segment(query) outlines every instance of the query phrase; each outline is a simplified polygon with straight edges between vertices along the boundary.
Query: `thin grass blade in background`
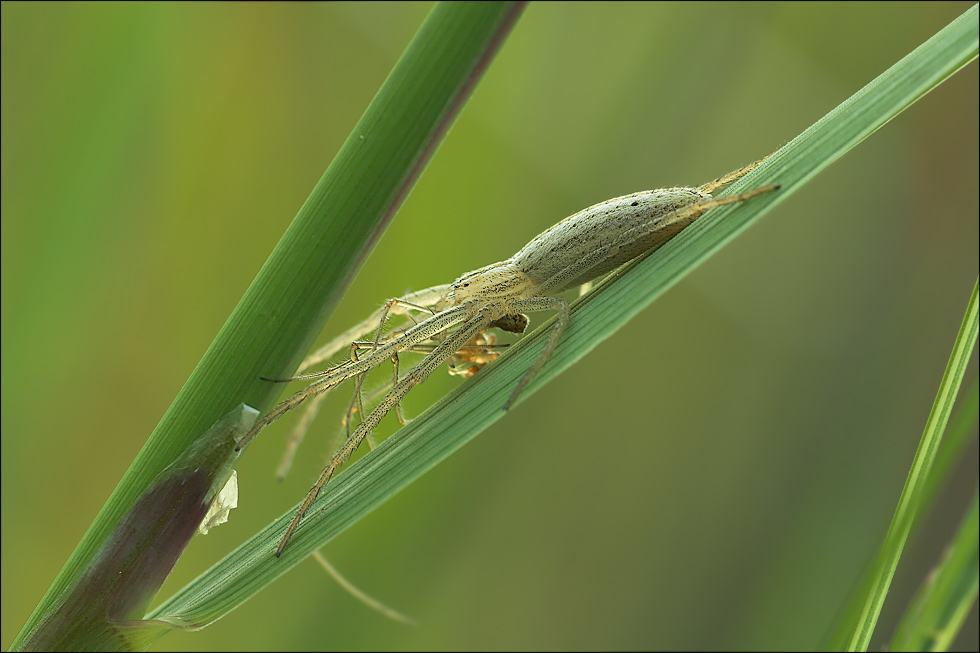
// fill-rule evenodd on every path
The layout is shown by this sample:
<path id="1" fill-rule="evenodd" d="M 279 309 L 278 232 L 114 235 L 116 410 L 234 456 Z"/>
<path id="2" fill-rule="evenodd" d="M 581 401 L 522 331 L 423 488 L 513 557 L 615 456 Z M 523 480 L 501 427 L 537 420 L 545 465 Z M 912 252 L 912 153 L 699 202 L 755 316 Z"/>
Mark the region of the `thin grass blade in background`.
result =
<path id="1" fill-rule="evenodd" d="M 977 508 L 980 496 L 975 488 L 973 499 L 956 534 L 938 566 L 928 576 L 907 610 L 889 647 L 893 651 L 948 651 L 970 611 L 977 600 L 980 568 L 980 513 Z"/>
<path id="2" fill-rule="evenodd" d="M 871 585 L 865 594 L 846 647 L 850 651 L 866 651 L 868 647 L 908 535 L 924 501 L 930 473 L 955 401 L 980 330 L 980 313 L 978 309 L 978 285 L 975 284 L 962 325 L 955 341 L 952 353 L 904 488 L 884 542 L 875 560 Z"/>

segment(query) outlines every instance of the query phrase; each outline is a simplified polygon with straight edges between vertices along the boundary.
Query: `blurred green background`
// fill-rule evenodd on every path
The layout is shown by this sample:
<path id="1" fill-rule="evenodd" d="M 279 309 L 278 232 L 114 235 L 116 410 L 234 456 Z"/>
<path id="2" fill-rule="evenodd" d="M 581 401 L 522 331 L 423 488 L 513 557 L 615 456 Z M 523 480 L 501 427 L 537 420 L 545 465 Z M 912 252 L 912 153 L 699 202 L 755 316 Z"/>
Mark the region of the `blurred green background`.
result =
<path id="1" fill-rule="evenodd" d="M 415 628 L 392 622 L 358 604 L 310 561 L 204 632 L 167 635 L 156 650 L 458 649 L 807 649 L 819 643 L 888 526 L 978 271 L 978 73 L 975 61 L 831 167 L 578 364 L 442 465 L 328 546 L 325 554 L 353 583 L 420 622 Z M 2 11 L 2 642 L 10 644 L 428 12 L 430 3 L 300 4 L 4 4 Z M 332 320 L 323 339 L 362 318 L 388 297 L 452 280 L 462 272 L 505 258 L 550 224 L 598 200 L 652 187 L 700 184 L 777 149 L 968 8 L 971 3 L 621 3 L 531 4 Z M 347 396 L 330 399 L 286 484 L 272 479 L 288 424 L 274 426 L 240 464 L 241 504 L 227 525 L 194 540 L 160 595 L 166 597 L 302 498 L 327 455 Z M 920 534 L 910 541 L 879 630 L 887 635 L 964 514 L 977 477 L 977 442 Z M 460 381 L 439 372 L 408 398 L 412 415 Z M 956 648 L 978 650 L 976 605 Z M 976 353 L 966 383 L 977 379 Z"/>

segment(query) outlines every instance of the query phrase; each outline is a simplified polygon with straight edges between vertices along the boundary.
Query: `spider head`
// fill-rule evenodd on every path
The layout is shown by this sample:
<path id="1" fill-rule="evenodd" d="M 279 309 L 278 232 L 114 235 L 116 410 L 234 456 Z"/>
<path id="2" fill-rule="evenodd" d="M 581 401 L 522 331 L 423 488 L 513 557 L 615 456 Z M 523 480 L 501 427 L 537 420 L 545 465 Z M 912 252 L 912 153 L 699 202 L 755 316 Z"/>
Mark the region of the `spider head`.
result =
<path id="1" fill-rule="evenodd" d="M 485 303 L 490 304 L 508 299 L 523 298 L 532 284 L 510 261 L 502 261 L 465 274 L 452 283 L 446 297 L 452 305 L 458 305 L 470 300 L 480 300 Z"/>

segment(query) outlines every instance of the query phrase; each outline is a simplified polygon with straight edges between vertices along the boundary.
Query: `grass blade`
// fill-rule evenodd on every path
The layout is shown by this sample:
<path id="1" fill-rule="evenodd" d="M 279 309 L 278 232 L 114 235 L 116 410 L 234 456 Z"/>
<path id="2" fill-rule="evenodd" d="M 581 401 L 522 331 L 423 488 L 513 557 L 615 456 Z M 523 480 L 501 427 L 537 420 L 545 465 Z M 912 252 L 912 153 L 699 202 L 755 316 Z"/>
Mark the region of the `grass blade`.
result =
<path id="1" fill-rule="evenodd" d="M 978 572 L 980 568 L 980 512 L 977 507 L 980 496 L 975 488 L 974 497 L 948 551 L 935 570 L 929 574 L 903 618 L 889 649 L 895 651 L 944 651 L 949 649 L 978 596 Z"/>
<path id="2" fill-rule="evenodd" d="M 930 473 L 947 423 L 980 329 L 980 313 L 978 309 L 978 286 L 975 285 L 943 379 L 890 527 L 875 562 L 871 585 L 865 596 L 851 636 L 845 647 L 851 651 L 866 651 L 869 644 L 889 587 L 910 530 L 921 508 Z"/>

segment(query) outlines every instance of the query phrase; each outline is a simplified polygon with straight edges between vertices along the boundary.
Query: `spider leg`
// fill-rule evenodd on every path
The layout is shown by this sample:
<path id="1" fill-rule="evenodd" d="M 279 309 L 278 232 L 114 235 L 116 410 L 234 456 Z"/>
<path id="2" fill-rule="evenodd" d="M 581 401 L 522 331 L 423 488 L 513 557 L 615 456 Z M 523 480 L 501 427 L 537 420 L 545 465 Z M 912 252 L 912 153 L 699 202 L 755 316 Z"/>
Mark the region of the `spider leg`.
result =
<path id="1" fill-rule="evenodd" d="M 304 438 L 309 426 L 319 411 L 321 405 L 326 396 L 326 391 L 313 397 L 309 402 L 300 419 L 291 431 L 279 466 L 277 470 L 277 477 L 279 481 L 283 481 L 291 468 L 293 459 L 298 448 Z M 360 398 L 360 387 L 366 372 L 358 375 L 352 402 L 345 416 L 344 424 L 348 424 L 351 415 L 355 407 L 355 401 L 359 406 Z M 359 362 L 356 353 L 358 343 L 351 343 L 349 357 L 351 363 Z"/>
<path id="2" fill-rule="evenodd" d="M 773 155 L 771 154 L 755 162 L 737 170 L 729 173 L 713 181 L 702 185 L 697 189 L 703 192 L 710 193 L 719 187 L 732 182 L 744 176 Z"/>
<path id="3" fill-rule="evenodd" d="M 348 346 L 353 342 L 361 339 L 376 328 L 388 312 L 397 315 L 409 315 L 409 310 L 432 311 L 429 307 L 433 307 L 438 311 L 445 307 L 445 297 L 450 286 L 446 284 L 407 294 L 399 300 L 391 300 L 395 303 L 390 308 L 387 304 L 377 310 L 364 320 L 327 343 L 305 359 L 299 369 L 300 373 L 331 358 Z"/>
<path id="4" fill-rule="evenodd" d="M 432 371 L 467 343 L 479 332 L 486 329 L 492 319 L 489 310 L 485 309 L 468 319 L 463 326 L 442 342 L 437 347 L 402 378 L 362 422 L 347 441 L 343 444 L 323 471 L 303 502 L 286 531 L 276 551 L 276 556 L 280 557 L 300 522 L 308 511 L 322 489 L 330 480 L 339 467 L 349 458 L 365 438 L 392 409 L 396 405 L 405 397 L 412 388 L 425 380 Z"/>
<path id="5" fill-rule="evenodd" d="M 308 400 L 302 415 L 290 433 L 277 473 L 277 479 L 282 482 L 290 470 L 296 451 L 303 440 L 306 432 L 318 412 L 327 393 L 321 393 Z M 470 343 L 461 348 L 457 354 L 470 365 L 460 372 L 457 368 L 455 374 L 462 374 L 468 378 L 493 359 L 500 355 L 493 350 L 506 348 L 508 345 L 489 344 L 477 345 Z M 364 398 L 362 388 L 362 401 L 372 402 L 385 393 L 398 382 L 400 359 L 397 353 L 390 358 L 393 364 L 393 378 L 392 383 L 370 390 Z M 358 408 L 357 397 L 353 397 L 351 402 L 341 421 L 340 432 L 346 434 L 341 438 L 338 433 L 337 443 L 351 436 L 349 425 L 354 413 L 359 411 L 363 415 L 363 407 Z M 437 345 L 427 344 L 408 346 L 405 351 L 421 354 L 430 354 Z M 400 404 L 395 407 L 397 419 L 403 426 L 411 421 L 404 414 Z M 356 342 L 357 347 L 369 349 L 374 348 L 372 343 Z M 368 442 L 370 446 L 374 446 L 369 435 Z"/>
<path id="6" fill-rule="evenodd" d="M 393 369 L 392 380 L 392 387 L 398 386 L 399 378 L 399 358 L 397 352 L 392 358 Z M 401 403 L 399 402 L 394 405 L 396 417 L 399 423 L 404 426 L 408 424 L 411 420 L 405 418 L 402 410 Z M 367 437 L 370 443 L 370 436 Z"/>
<path id="7" fill-rule="evenodd" d="M 367 371 L 358 377 L 355 384 L 354 395 L 357 403 L 357 407 L 363 423 L 365 413 L 361 396 L 361 390 Z M 386 305 L 378 326 L 372 346 L 372 353 L 377 349 L 383 328 L 388 312 L 397 300 L 390 300 Z M 394 381 L 393 385 L 397 385 L 398 377 L 398 353 L 396 350 L 392 355 L 394 374 Z M 348 439 L 350 439 L 349 427 L 350 419 L 350 414 L 353 409 L 353 402 L 351 406 L 348 410 L 347 424 L 348 434 Z M 395 408 L 399 421 L 403 423 L 401 414 L 400 405 L 396 404 Z M 369 434 L 365 436 L 371 449 L 375 448 Z M 353 345 L 351 353 L 352 357 L 356 357 L 355 349 Z M 410 305 L 402 301 L 402 305 Z"/>
<path id="8" fill-rule="evenodd" d="M 366 319 L 343 333 L 329 342 L 305 359 L 297 372 L 301 373 L 333 357 L 343 348 L 351 345 L 377 327 L 379 334 L 390 314 L 405 315 L 412 319 L 409 311 L 414 310 L 434 312 L 427 305 L 443 304 L 448 285 L 440 285 L 407 295 L 402 299 L 392 299 Z M 291 431 L 276 475 L 280 482 L 285 479 L 291 467 L 294 456 L 310 425 L 315 418 L 326 395 L 321 393 L 309 401 L 303 414 Z M 343 423 L 346 429 L 355 406 L 352 402 L 345 416 Z"/>
<path id="9" fill-rule="evenodd" d="M 300 418 L 290 433 L 280 464 L 277 470 L 277 478 L 281 483 L 289 473 L 296 452 L 303 439 L 310 425 L 317 415 L 324 399 L 327 397 L 326 393 L 322 393 L 313 397 L 308 403 Z"/>
<path id="10" fill-rule="evenodd" d="M 350 436 L 350 420 L 355 407 L 363 419 L 364 411 L 361 390 L 368 371 L 366 371 L 356 377 L 354 390 L 352 399 L 347 411 L 345 420 L 346 426 L 348 440 Z M 352 344 L 351 349 L 351 357 L 356 360 L 357 356 L 356 351 L 356 344 Z M 380 326 L 379 328 L 379 337 L 380 335 Z"/>
<path id="11" fill-rule="evenodd" d="M 512 305 L 517 312 L 533 312 L 553 310 L 557 312 L 557 320 L 541 353 L 533 364 L 523 375 L 503 406 L 503 410 L 509 410 L 526 386 L 552 355 L 557 344 L 570 319 L 570 311 L 569 304 L 563 299 L 559 297 L 535 297 L 513 301 Z"/>
<path id="12" fill-rule="evenodd" d="M 424 341 L 454 325 L 467 319 L 469 308 L 462 306 L 457 306 L 438 313 L 409 329 L 398 337 L 379 345 L 369 355 L 354 362 L 347 362 L 325 372 L 296 378 L 317 378 L 317 380 L 280 403 L 254 425 L 252 429 L 241 439 L 236 447 L 236 451 L 241 451 L 269 424 L 308 399 L 325 392 L 345 381 L 377 367 L 398 351 L 409 348 Z"/>
<path id="13" fill-rule="evenodd" d="M 351 439 L 350 424 L 353 413 L 356 409 L 362 420 L 365 415 L 361 391 L 368 372 L 366 371 L 357 376 L 352 399 L 343 421 L 346 429 L 346 439 Z M 374 340 L 367 347 L 373 353 L 378 347 L 383 329 L 389 313 L 393 306 L 397 305 L 424 310 L 431 310 L 397 299 L 392 299 L 387 302 L 382 310 Z M 392 354 L 391 360 L 394 366 L 395 384 L 397 383 L 398 367 L 398 355 L 397 351 Z M 357 362 L 356 350 L 362 345 L 356 342 L 351 344 L 350 357 L 352 361 Z M 374 449 L 374 445 L 369 434 L 366 439 L 370 448 Z M 396 406 L 396 412 L 401 422 L 400 406 Z"/>

